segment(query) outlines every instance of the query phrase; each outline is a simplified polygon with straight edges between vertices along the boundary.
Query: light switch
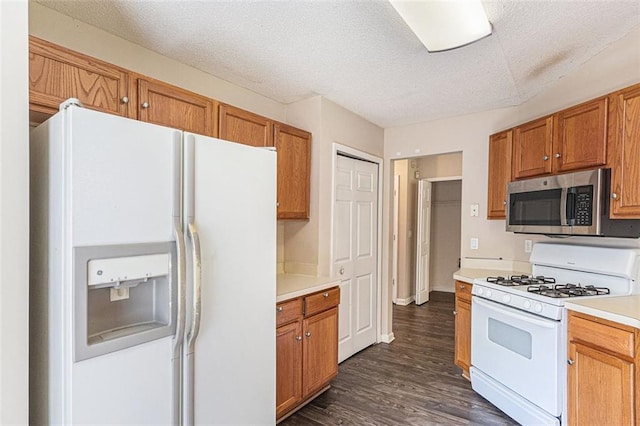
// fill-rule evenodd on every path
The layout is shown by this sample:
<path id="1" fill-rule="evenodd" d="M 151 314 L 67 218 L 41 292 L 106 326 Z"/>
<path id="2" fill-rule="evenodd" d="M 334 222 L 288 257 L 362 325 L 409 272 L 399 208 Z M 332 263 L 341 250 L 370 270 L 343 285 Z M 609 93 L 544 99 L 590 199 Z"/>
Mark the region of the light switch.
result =
<path id="1" fill-rule="evenodd" d="M 470 211 L 471 217 L 478 217 L 479 215 L 479 205 L 477 204 L 472 204 L 470 207 Z"/>
<path id="2" fill-rule="evenodd" d="M 478 248 L 479 242 L 478 238 L 471 238 L 470 241 L 470 249 L 473 250 L 477 250 Z"/>

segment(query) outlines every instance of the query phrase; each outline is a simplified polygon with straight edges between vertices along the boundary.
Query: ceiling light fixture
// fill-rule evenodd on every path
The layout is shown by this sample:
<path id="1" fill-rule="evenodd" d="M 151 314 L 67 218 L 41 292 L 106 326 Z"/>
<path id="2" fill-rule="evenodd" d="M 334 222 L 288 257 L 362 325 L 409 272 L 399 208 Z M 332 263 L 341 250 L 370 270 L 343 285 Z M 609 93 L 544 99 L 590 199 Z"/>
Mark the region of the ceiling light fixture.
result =
<path id="1" fill-rule="evenodd" d="M 480 0 L 390 0 L 391 4 L 425 46 L 429 52 L 438 52 L 457 48 L 474 42 L 492 34 L 492 29 Z"/>

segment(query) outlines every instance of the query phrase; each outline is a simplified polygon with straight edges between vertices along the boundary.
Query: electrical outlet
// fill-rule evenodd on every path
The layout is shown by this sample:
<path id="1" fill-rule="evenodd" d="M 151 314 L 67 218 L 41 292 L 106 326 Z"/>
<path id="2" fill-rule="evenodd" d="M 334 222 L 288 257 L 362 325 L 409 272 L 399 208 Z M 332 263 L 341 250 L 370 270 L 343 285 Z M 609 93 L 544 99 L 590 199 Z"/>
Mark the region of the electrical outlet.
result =
<path id="1" fill-rule="evenodd" d="M 473 250 L 478 250 L 479 241 L 478 238 L 471 238 L 470 241 L 470 249 Z"/>
<path id="2" fill-rule="evenodd" d="M 528 240 L 528 239 L 524 241 L 524 250 L 526 253 L 530 253 L 532 250 L 532 240 Z"/>
<path id="3" fill-rule="evenodd" d="M 471 217 L 478 217 L 479 215 L 479 205 L 477 204 L 472 204 L 470 207 L 470 213 Z"/>

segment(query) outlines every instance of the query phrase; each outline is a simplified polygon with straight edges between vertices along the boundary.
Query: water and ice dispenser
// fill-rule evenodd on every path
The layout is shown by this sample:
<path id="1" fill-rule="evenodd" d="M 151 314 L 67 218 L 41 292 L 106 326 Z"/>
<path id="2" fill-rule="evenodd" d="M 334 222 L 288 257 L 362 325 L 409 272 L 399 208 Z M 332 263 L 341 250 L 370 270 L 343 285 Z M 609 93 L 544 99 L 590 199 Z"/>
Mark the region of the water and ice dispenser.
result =
<path id="1" fill-rule="evenodd" d="M 177 270 L 175 243 L 156 243 L 112 246 L 78 247 L 74 249 L 75 273 L 74 279 L 75 297 L 75 362 L 171 335 L 174 331 Z"/>

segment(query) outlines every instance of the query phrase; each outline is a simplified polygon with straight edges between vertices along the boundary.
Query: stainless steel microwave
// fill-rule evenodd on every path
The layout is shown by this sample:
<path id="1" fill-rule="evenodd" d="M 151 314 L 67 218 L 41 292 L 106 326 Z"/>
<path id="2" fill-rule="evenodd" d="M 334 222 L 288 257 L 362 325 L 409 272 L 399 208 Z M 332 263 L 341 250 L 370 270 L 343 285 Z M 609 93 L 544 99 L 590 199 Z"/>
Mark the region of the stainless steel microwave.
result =
<path id="1" fill-rule="evenodd" d="M 640 220 L 610 219 L 609 214 L 610 169 L 597 169 L 523 180 L 508 183 L 507 191 L 506 230 L 511 232 L 556 235 L 575 235 L 640 238 Z"/>

